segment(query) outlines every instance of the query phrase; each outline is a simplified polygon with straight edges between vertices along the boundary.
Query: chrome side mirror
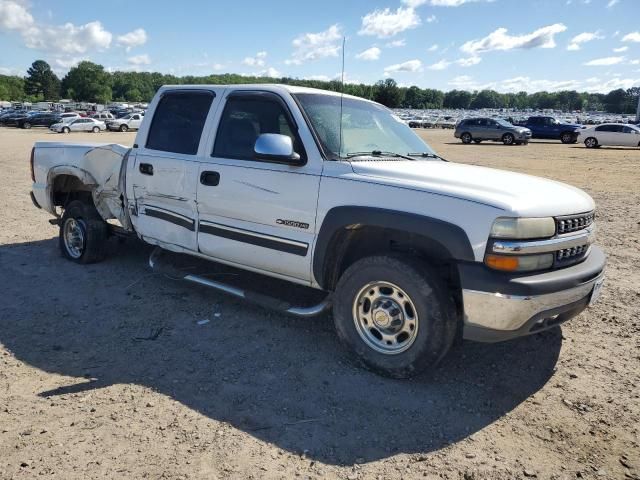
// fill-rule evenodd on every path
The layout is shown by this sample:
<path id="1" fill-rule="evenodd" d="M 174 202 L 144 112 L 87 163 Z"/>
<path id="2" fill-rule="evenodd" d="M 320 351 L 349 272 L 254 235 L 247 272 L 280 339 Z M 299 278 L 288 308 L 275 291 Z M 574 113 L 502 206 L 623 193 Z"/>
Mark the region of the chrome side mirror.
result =
<path id="1" fill-rule="evenodd" d="M 254 153 L 257 159 L 279 163 L 285 163 L 295 165 L 301 165 L 301 156 L 294 152 L 292 139 L 289 136 L 280 134 L 265 133 L 260 135 L 255 142 Z"/>

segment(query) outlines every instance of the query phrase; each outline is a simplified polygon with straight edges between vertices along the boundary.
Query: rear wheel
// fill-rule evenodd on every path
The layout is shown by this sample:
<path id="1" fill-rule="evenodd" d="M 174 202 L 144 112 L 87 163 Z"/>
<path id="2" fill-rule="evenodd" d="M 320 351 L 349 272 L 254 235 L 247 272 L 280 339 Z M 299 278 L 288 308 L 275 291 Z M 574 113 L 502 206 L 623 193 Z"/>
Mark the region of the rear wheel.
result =
<path id="1" fill-rule="evenodd" d="M 27 129 L 29 129 L 33 126 L 29 123 L 31 122 L 25 122 L 22 124 L 22 128 Z"/>
<path id="2" fill-rule="evenodd" d="M 122 132 L 127 132 L 128 130 L 128 126 L 124 124 L 120 126 L 119 129 Z"/>
<path id="3" fill-rule="evenodd" d="M 360 363 L 379 374 L 397 378 L 409 377 L 437 364 L 451 347 L 455 333 L 455 308 L 443 282 L 435 270 L 411 257 L 389 255 L 369 257 L 360 260 L 351 265 L 340 278 L 334 297 L 334 321 L 338 336 Z"/>
<path id="4" fill-rule="evenodd" d="M 100 128 L 96 126 L 95 125 L 92 129 L 93 134 L 94 133 L 98 133 L 100 132 Z"/>
<path id="5" fill-rule="evenodd" d="M 513 145 L 515 140 L 515 139 L 514 135 L 510 133 L 507 133 L 503 135 L 502 140 L 503 144 L 508 145 Z"/>
<path id="6" fill-rule="evenodd" d="M 66 207 L 60 223 L 59 240 L 59 246 L 64 257 L 74 262 L 82 264 L 94 263 L 102 260 L 105 255 L 105 246 L 108 234 L 107 224 L 101 217 L 93 205 L 76 200 L 69 203 Z"/>
<path id="7" fill-rule="evenodd" d="M 64 134 L 70 133 L 70 131 L 69 127 L 63 127 L 62 129 L 62 133 L 66 133 Z"/>
<path id="8" fill-rule="evenodd" d="M 473 139 L 470 133 L 466 132 L 462 134 L 460 138 L 461 138 L 462 143 L 466 144 L 470 144 Z"/>
<path id="9" fill-rule="evenodd" d="M 562 143 L 565 144 L 573 143 L 574 139 L 574 135 L 572 133 L 568 132 L 565 132 L 561 134 L 560 138 Z"/>
<path id="10" fill-rule="evenodd" d="M 585 139 L 584 143 L 587 148 L 595 148 L 599 146 L 598 143 L 597 139 L 593 137 L 589 137 Z"/>

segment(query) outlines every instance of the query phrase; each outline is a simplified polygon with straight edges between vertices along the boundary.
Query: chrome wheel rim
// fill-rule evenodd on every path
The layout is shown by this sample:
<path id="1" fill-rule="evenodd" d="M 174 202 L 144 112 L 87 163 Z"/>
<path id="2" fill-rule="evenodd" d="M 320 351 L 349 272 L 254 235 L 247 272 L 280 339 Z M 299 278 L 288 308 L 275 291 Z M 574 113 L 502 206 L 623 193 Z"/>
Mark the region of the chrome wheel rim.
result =
<path id="1" fill-rule="evenodd" d="M 504 143 L 508 145 L 512 144 L 513 142 L 513 137 L 510 135 L 506 135 L 504 138 Z"/>
<path id="2" fill-rule="evenodd" d="M 85 226 L 83 221 L 79 219 L 70 218 L 66 220 L 63 229 L 63 237 L 65 248 L 70 257 L 77 259 L 82 256 L 85 246 Z"/>
<path id="3" fill-rule="evenodd" d="M 596 143 L 594 139 L 590 138 L 586 140 L 585 143 L 588 147 L 592 147 L 595 146 Z"/>
<path id="4" fill-rule="evenodd" d="M 411 347 L 415 341 L 418 332 L 419 322 L 417 311 L 413 302 L 406 292 L 396 285 L 386 281 L 376 281 L 368 284 L 361 289 L 356 296 L 353 306 L 353 317 L 356 329 L 359 335 L 366 345 L 379 353 L 391 355 L 402 353 Z"/>

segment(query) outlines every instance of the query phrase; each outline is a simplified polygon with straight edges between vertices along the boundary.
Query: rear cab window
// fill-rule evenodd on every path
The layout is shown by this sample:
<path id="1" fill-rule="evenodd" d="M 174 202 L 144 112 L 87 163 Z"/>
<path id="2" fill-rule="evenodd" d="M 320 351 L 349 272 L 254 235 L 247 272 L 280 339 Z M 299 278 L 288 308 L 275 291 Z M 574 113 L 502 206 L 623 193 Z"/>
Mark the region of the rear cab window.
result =
<path id="1" fill-rule="evenodd" d="M 163 94 L 155 110 L 147 138 L 145 147 L 154 150 L 181 154 L 196 155 L 198 150 L 204 126 L 212 103 L 215 96 L 214 92 L 202 90 L 184 90 L 182 91 L 169 91 Z"/>

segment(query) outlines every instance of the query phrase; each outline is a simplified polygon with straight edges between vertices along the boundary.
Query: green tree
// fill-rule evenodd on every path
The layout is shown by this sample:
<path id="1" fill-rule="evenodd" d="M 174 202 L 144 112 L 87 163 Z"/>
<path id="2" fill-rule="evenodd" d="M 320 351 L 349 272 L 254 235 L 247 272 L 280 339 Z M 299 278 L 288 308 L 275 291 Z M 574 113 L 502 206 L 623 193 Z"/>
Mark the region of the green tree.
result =
<path id="1" fill-rule="evenodd" d="M 465 109 L 469 108 L 473 97 L 472 93 L 466 91 L 460 90 L 454 90 L 447 92 L 444 96 L 443 103 L 443 107 L 447 108 L 460 109 Z"/>
<path id="2" fill-rule="evenodd" d="M 62 88 L 66 96 L 81 101 L 85 101 L 101 103 L 108 103 L 112 98 L 112 79 L 110 74 L 104 70 L 103 66 L 87 61 L 83 61 L 69 71 L 62 81 Z"/>
<path id="3" fill-rule="evenodd" d="M 60 97 L 60 81 L 53 71 L 48 63 L 43 60 L 35 60 L 27 71 L 27 76 L 24 83 L 24 90 L 27 95 L 31 95 L 44 100 L 58 100 Z"/>
<path id="4" fill-rule="evenodd" d="M 503 108 L 505 104 L 502 97 L 498 92 L 491 90 L 483 90 L 476 94 L 476 95 L 470 104 L 471 108 L 475 108 L 479 109 L 484 108 Z"/>
<path id="5" fill-rule="evenodd" d="M 24 86 L 24 79 L 17 76 L 0 75 L 0 100 L 8 101 L 21 100 L 25 97 Z"/>
<path id="6" fill-rule="evenodd" d="M 375 86 L 374 99 L 375 101 L 384 105 L 390 108 L 399 108 L 403 100 L 402 93 L 395 80 L 389 78 L 387 79 L 378 81 Z"/>

